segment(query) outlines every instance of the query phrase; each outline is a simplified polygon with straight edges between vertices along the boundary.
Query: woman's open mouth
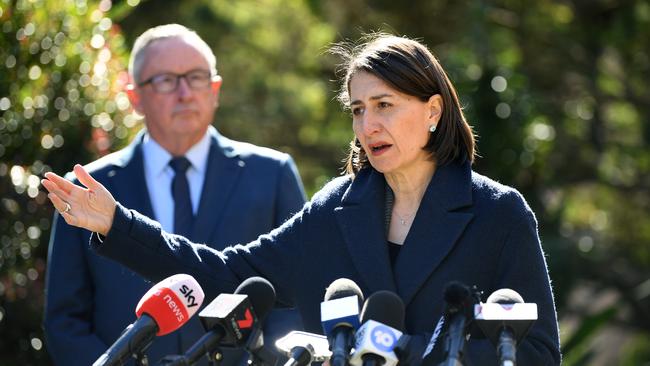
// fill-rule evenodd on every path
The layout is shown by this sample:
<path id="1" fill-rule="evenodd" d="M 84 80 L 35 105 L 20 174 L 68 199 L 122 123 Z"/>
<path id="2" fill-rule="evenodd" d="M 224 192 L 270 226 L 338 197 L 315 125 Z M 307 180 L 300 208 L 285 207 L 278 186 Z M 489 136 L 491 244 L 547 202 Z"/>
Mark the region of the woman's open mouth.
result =
<path id="1" fill-rule="evenodd" d="M 388 149 L 393 146 L 391 144 L 383 143 L 375 143 L 377 144 L 373 144 L 369 145 L 370 151 L 370 153 L 374 156 L 378 156 L 382 154 L 388 150 Z"/>

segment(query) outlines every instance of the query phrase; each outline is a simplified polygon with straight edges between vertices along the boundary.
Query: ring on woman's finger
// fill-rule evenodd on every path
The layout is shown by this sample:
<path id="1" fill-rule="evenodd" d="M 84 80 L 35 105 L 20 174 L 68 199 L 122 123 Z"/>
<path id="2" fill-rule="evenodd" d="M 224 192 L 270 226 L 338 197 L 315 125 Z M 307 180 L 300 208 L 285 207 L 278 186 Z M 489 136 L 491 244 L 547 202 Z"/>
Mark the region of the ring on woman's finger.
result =
<path id="1" fill-rule="evenodd" d="M 62 213 L 60 214 L 67 213 L 71 210 L 71 208 L 70 204 L 66 202 L 66 206 L 64 210 L 59 212 Z"/>

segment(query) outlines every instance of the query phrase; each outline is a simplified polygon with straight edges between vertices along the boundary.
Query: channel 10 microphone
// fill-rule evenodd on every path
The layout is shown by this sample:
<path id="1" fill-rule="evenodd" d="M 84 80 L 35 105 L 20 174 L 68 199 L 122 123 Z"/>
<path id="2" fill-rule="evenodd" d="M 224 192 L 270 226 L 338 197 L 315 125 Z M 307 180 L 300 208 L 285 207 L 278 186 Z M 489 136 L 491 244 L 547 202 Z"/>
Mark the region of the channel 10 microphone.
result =
<path id="1" fill-rule="evenodd" d="M 341 278 L 332 282 L 326 291 L 323 302 L 321 304 L 321 322 L 325 336 L 327 336 L 332 354 L 330 360 L 331 366 L 346 366 L 349 359 L 354 340 L 354 333 L 360 324 L 359 316 L 361 305 L 364 300 L 363 294 L 358 286 L 354 281 L 345 278 Z"/>
<path id="2" fill-rule="evenodd" d="M 474 305 L 474 317 L 477 324 L 485 336 L 494 344 L 497 349 L 497 354 L 500 366 L 512 366 L 516 365 L 516 347 L 519 343 L 526 335 L 535 321 L 538 319 L 537 304 L 533 303 L 524 303 L 523 299 L 516 291 L 509 289 L 500 289 L 491 294 L 485 303 Z"/>
<path id="3" fill-rule="evenodd" d="M 220 294 L 199 313 L 200 320 L 207 332 L 182 355 L 167 356 L 160 361 L 160 365 L 172 366 L 191 365 L 195 363 L 204 355 L 210 355 L 221 346 L 240 348 L 246 346 L 248 339 L 261 324 L 260 319 L 264 319 L 272 308 L 276 297 L 274 288 L 266 279 L 259 277 L 251 277 L 240 284 L 233 294 Z"/>
<path id="4" fill-rule="evenodd" d="M 463 358 L 466 338 L 469 332 L 469 326 L 472 316 L 473 305 L 478 302 L 477 295 L 467 286 L 459 282 L 453 281 L 446 286 L 444 293 L 444 297 L 446 304 L 444 316 L 445 322 L 447 326 L 444 343 L 445 360 L 442 365 L 449 366 L 454 366 L 463 365 Z"/>
<path id="5" fill-rule="evenodd" d="M 404 327 L 405 309 L 402 301 L 395 293 L 388 291 L 378 291 L 370 296 L 364 304 L 361 319 L 363 324 L 356 333 L 355 351 L 350 360 L 350 366 L 368 366 L 375 365 L 396 366 L 399 360 L 393 350 L 403 333 Z"/>
<path id="6" fill-rule="evenodd" d="M 277 340 L 275 344 L 276 348 L 285 354 L 289 359 L 283 366 L 305 366 L 315 362 L 323 362 L 329 360 L 331 356 L 331 352 L 329 349 L 329 343 L 327 337 L 317 334 L 300 331 L 292 331 L 285 336 Z"/>
<path id="7" fill-rule="evenodd" d="M 156 336 L 161 336 L 172 332 L 184 325 L 195 313 L 202 304 L 204 297 L 203 291 L 197 282 L 192 276 L 185 274 L 178 274 L 167 278 L 153 286 L 141 299 L 136 308 L 137 320 L 126 328 L 122 334 L 112 346 L 94 362 L 93 366 L 114 366 L 122 365 L 133 355 L 137 355 L 148 347 Z"/>

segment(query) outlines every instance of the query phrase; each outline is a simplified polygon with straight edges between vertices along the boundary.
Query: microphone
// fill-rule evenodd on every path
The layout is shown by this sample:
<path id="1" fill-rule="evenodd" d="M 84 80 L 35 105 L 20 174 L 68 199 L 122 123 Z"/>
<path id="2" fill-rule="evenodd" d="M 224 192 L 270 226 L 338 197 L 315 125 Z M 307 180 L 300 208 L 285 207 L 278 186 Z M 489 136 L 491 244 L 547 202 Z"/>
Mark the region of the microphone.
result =
<path id="1" fill-rule="evenodd" d="M 512 366 L 516 365 L 516 346 L 525 336 L 538 317 L 537 310 L 537 305 L 533 303 L 524 303 L 523 299 L 516 291 L 509 289 L 500 289 L 491 294 L 488 298 L 485 304 L 478 304 L 474 306 L 474 317 L 479 327 L 484 334 L 496 347 L 500 366 Z"/>
<path id="2" fill-rule="evenodd" d="M 326 336 L 300 331 L 292 331 L 285 336 L 277 340 L 275 344 L 277 349 L 283 352 L 289 359 L 283 366 L 303 366 L 308 365 L 313 362 L 323 362 L 328 360 L 331 356 L 331 352 L 329 349 L 329 343 Z"/>
<path id="3" fill-rule="evenodd" d="M 467 324 L 471 314 L 471 305 L 475 302 L 471 291 L 467 286 L 458 282 L 450 282 L 446 287 L 444 293 L 444 298 L 446 302 L 445 319 L 448 324 L 444 347 L 445 355 L 445 361 L 443 364 L 447 366 L 453 366 L 462 365 L 462 361 L 466 337 L 468 330 Z"/>
<path id="4" fill-rule="evenodd" d="M 204 294 L 200 286 L 192 276 L 185 274 L 178 274 L 167 278 L 153 286 L 141 299 L 136 308 L 136 315 L 138 319 L 127 327 L 113 345 L 93 363 L 93 366 L 114 366 L 122 365 L 133 355 L 139 354 L 147 348 L 156 336 L 160 336 L 170 333 L 179 328 L 189 320 L 194 314 L 203 302 Z"/>
<path id="5" fill-rule="evenodd" d="M 246 342 L 244 348 L 247 350 L 251 357 L 249 364 L 260 366 L 267 365 L 276 365 L 278 356 L 276 354 L 264 346 L 264 340 L 262 326 L 267 316 L 273 308 L 275 303 L 276 295 L 274 288 L 269 281 L 261 277 L 251 277 L 243 282 L 235 292 L 247 295 L 250 297 L 253 308 L 258 317 L 259 321 L 254 324 L 253 329 Z"/>
<path id="6" fill-rule="evenodd" d="M 260 277 L 251 277 L 240 284 L 233 294 L 220 294 L 199 313 L 200 320 L 207 332 L 181 356 L 167 356 L 160 361 L 161 364 L 168 365 L 185 366 L 195 364 L 204 354 L 209 354 L 216 350 L 219 345 L 234 347 L 241 347 L 245 345 L 249 337 L 260 325 L 260 319 L 264 319 L 272 308 L 275 301 L 275 290 L 267 280 Z"/>
<path id="7" fill-rule="evenodd" d="M 393 350 L 403 333 L 404 327 L 405 309 L 402 300 L 395 294 L 389 291 L 378 291 L 369 297 L 364 305 L 361 318 L 363 325 L 356 333 L 355 352 L 350 361 L 350 365 L 357 366 L 367 366 L 376 365 L 395 366 L 399 362 L 398 358 Z"/>
<path id="8" fill-rule="evenodd" d="M 345 366 L 348 362 L 354 338 L 354 332 L 359 326 L 359 310 L 364 299 L 363 295 L 359 287 L 351 280 L 344 278 L 340 278 L 331 283 L 327 289 L 325 295 L 324 300 L 321 304 L 321 322 L 324 333 L 327 337 L 332 353 L 330 360 L 331 366 Z"/>

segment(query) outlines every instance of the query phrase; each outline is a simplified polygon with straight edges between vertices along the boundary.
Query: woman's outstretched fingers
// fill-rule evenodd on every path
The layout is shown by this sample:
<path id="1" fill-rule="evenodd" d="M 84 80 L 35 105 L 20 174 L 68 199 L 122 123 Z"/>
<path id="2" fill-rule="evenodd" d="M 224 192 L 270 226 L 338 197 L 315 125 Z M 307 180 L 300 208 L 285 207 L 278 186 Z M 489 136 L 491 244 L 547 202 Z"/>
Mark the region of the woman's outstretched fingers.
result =
<path id="1" fill-rule="evenodd" d="M 46 188 L 46 190 L 52 194 L 56 195 L 66 202 L 71 199 L 70 198 L 70 193 L 61 188 L 61 186 L 57 184 L 51 179 L 49 177 L 46 179 L 41 180 L 42 185 Z M 47 173 L 46 176 L 47 178 Z"/>
<path id="2" fill-rule="evenodd" d="M 95 190 L 102 187 L 100 183 L 95 180 L 80 164 L 76 164 L 73 169 L 75 175 L 81 184 L 82 184 L 86 187 L 91 190 Z"/>
<path id="3" fill-rule="evenodd" d="M 110 192 L 100 183 L 91 176 L 81 165 L 77 164 L 73 169 L 73 171 L 80 183 L 87 187 L 87 191 L 85 193 L 88 203 L 96 209 L 100 210 L 104 210 L 104 208 L 110 208 L 115 205 L 115 201 Z M 115 207 L 112 207 L 111 214 Z"/>
<path id="4" fill-rule="evenodd" d="M 105 235 L 111 227 L 117 204 L 111 194 L 102 184 L 98 182 L 80 165 L 76 165 L 73 170 L 81 185 L 77 185 L 65 179 L 54 173 L 47 172 L 41 184 L 49 191 L 48 197 L 68 224 L 79 227 Z"/>
<path id="5" fill-rule="evenodd" d="M 58 189 L 62 190 L 66 193 L 69 194 L 71 191 L 75 186 L 73 183 L 55 173 L 51 172 L 47 172 L 44 177 L 58 187 Z"/>
<path id="6" fill-rule="evenodd" d="M 48 197 L 52 203 L 55 208 L 68 224 L 72 225 L 76 225 L 77 221 L 76 217 L 72 215 L 72 206 L 67 202 L 63 200 L 57 195 L 53 193 L 48 193 Z"/>
<path id="7" fill-rule="evenodd" d="M 49 179 L 43 178 L 45 179 L 41 179 L 41 183 L 46 190 L 51 193 L 55 193 L 53 191 L 57 190 L 57 188 L 55 184 L 51 181 Z"/>
<path id="8" fill-rule="evenodd" d="M 52 203 L 55 209 L 60 213 L 66 212 L 69 204 L 60 198 L 57 194 L 53 193 L 48 193 L 48 197 Z"/>

